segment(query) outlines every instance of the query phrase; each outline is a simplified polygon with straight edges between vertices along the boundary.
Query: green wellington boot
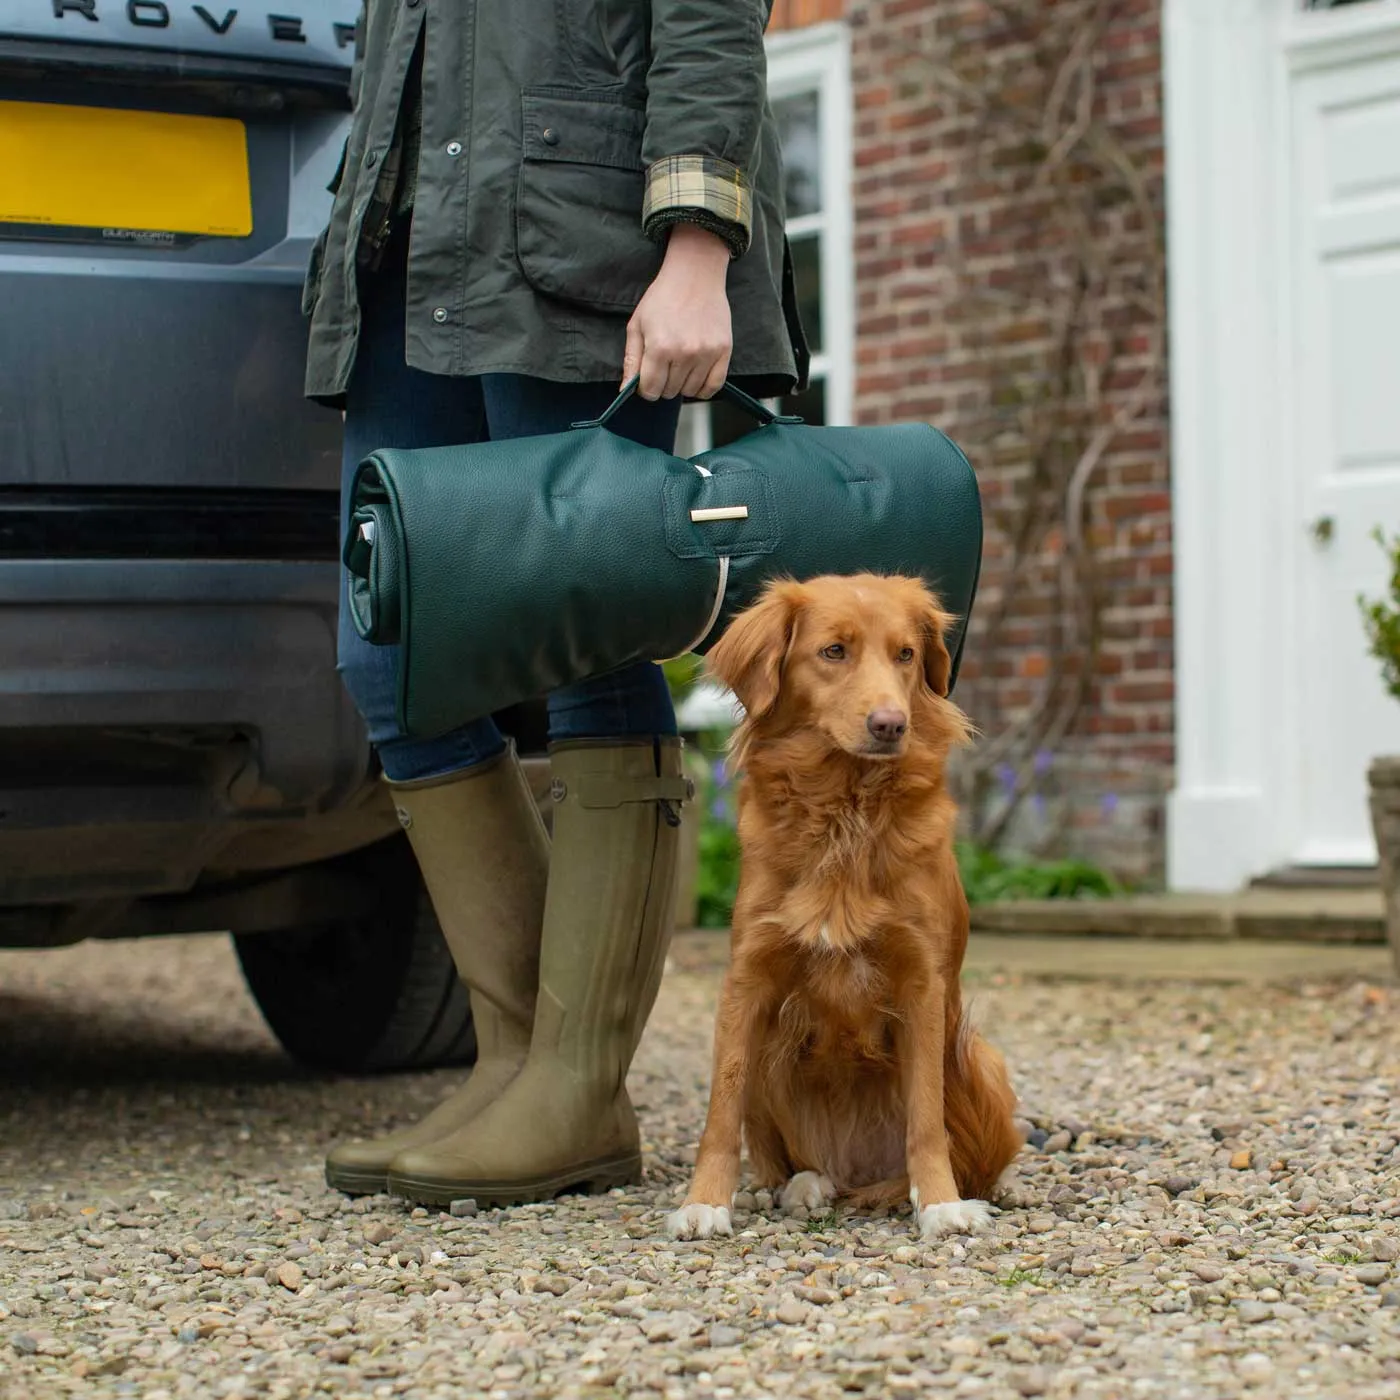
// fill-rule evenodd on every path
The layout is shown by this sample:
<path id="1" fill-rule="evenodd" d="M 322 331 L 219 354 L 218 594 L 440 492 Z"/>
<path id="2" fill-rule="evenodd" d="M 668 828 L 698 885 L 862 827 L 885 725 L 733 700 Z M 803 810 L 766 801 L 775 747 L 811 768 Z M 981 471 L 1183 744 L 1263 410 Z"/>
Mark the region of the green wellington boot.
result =
<path id="1" fill-rule="evenodd" d="M 536 1020 L 527 1063 L 502 1096 L 456 1132 L 401 1151 L 389 1167 L 389 1190 L 416 1202 L 441 1204 L 467 1197 L 492 1206 L 547 1199 L 573 1187 L 596 1191 L 640 1180 L 641 1160 L 637 1121 L 625 1087 L 626 1075 L 659 987 L 673 919 L 681 806 L 694 792 L 683 772 L 681 743 L 676 738 L 638 741 L 576 741 L 553 746 L 553 846 L 540 959 Z"/>
<path id="2" fill-rule="evenodd" d="M 389 785 L 460 977 L 468 988 L 477 1043 L 477 1060 L 466 1082 L 421 1121 L 380 1138 L 336 1146 L 325 1160 L 328 1185 L 355 1195 L 385 1192 L 390 1161 L 401 1151 L 453 1134 L 505 1090 L 526 1060 L 530 1045 L 538 980 L 538 960 L 550 855 L 549 840 L 537 805 L 512 746 L 496 761 L 445 778 Z"/>

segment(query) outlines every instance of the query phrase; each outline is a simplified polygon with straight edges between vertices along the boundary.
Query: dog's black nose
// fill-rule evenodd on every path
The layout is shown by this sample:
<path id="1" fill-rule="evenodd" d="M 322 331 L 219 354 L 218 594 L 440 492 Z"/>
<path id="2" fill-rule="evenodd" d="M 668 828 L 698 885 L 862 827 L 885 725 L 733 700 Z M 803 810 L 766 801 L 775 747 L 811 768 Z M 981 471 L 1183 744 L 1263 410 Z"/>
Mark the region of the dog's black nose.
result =
<path id="1" fill-rule="evenodd" d="M 894 743 L 903 737 L 907 728 L 907 717 L 903 712 L 889 708 L 880 708 L 871 712 L 867 719 L 867 728 L 874 738 L 885 743 Z"/>

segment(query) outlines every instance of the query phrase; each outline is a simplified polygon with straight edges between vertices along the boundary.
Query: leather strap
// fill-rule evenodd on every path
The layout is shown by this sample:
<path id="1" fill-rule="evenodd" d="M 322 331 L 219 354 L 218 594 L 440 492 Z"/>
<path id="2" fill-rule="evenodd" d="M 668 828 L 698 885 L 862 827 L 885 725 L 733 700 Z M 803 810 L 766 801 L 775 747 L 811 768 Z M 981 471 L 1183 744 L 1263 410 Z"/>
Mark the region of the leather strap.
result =
<path id="1" fill-rule="evenodd" d="M 775 424 L 788 425 L 800 425 L 805 421 L 800 416 L 777 414 L 762 403 L 726 380 L 718 395 L 725 397 L 757 418 L 761 427 Z M 575 421 L 570 425 L 574 428 L 606 427 L 610 420 L 636 391 L 640 376 L 635 375 L 622 386 L 611 405 L 597 419 Z"/>
<path id="2" fill-rule="evenodd" d="M 579 805 L 587 809 L 613 809 L 630 804 L 665 802 L 685 803 L 693 799 L 695 791 L 693 780 L 685 777 L 622 777 L 598 774 L 581 776 L 570 786 L 557 778 L 552 785 L 551 794 L 555 801 L 562 801 L 572 792 Z"/>

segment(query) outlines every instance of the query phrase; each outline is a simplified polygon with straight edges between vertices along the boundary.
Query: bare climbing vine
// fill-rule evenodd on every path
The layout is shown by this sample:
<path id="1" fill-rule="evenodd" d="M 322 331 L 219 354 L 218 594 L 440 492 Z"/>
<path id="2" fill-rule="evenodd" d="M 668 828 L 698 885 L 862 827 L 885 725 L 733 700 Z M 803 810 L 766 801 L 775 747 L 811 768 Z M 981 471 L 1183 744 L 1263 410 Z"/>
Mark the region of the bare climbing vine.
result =
<path id="1" fill-rule="evenodd" d="M 1005 543 L 993 571 L 995 585 L 975 621 L 977 653 L 988 657 L 1017 650 L 1009 633 L 1033 613 L 1045 615 L 1047 663 L 1031 701 L 977 748 L 958 776 L 959 794 L 978 843 L 995 846 L 1037 782 L 1046 754 L 1054 754 L 1086 713 L 1102 648 L 1103 597 L 1089 510 L 1097 474 L 1118 439 L 1160 406 L 1165 384 L 1165 261 L 1160 186 L 1143 156 L 1124 143 L 1108 116 L 1101 86 L 1106 34 L 1124 0 L 983 0 L 998 33 L 969 44 L 964 25 L 937 25 L 908 63 L 923 82 L 933 84 L 945 112 L 969 119 L 968 177 L 1016 206 L 1016 257 L 986 266 L 960 246 L 936 273 L 951 280 L 947 311 L 980 368 L 975 404 L 960 412 L 958 432 L 976 462 L 993 465 L 1012 488 L 987 504 L 988 535 Z"/>

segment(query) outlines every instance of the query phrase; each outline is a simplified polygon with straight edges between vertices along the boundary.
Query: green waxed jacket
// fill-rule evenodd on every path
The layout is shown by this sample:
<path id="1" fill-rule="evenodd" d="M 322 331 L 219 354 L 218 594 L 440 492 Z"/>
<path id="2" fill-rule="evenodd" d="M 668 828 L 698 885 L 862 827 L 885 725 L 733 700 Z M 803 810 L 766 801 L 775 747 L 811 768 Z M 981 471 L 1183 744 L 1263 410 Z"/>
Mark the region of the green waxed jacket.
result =
<path id="1" fill-rule="evenodd" d="M 314 249 L 303 299 L 310 321 L 306 390 L 313 398 L 340 404 L 354 361 L 359 328 L 358 279 L 370 274 L 407 178 L 412 194 L 405 356 L 412 367 L 447 375 L 513 372 L 572 382 L 619 380 L 628 318 L 660 266 L 667 230 L 678 219 L 697 222 L 726 238 L 732 254 L 728 284 L 735 332 L 731 378 L 754 394 L 779 395 L 806 383 L 807 348 L 796 313 L 784 228 L 781 153 L 767 98 L 763 37 L 772 0 L 364 0 L 352 86 L 354 112 L 329 223 Z"/>

